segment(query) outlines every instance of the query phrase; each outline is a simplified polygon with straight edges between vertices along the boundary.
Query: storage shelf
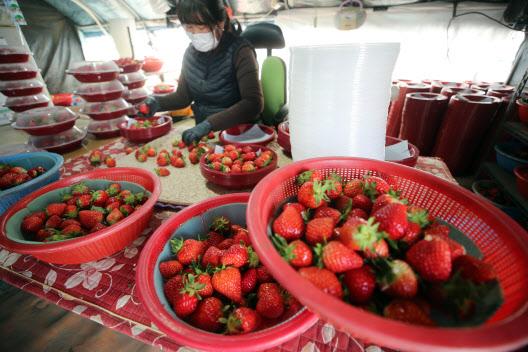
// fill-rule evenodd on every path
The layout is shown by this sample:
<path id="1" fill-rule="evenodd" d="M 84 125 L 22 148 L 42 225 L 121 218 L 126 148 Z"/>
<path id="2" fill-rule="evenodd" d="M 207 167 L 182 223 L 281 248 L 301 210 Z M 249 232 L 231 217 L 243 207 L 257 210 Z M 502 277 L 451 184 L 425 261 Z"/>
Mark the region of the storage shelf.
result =
<path id="1" fill-rule="evenodd" d="M 503 124 L 503 129 L 518 140 L 523 143 L 528 144 L 528 126 L 525 124 L 521 122 L 516 122 L 508 121 Z"/>
<path id="2" fill-rule="evenodd" d="M 490 175 L 498 184 L 501 189 L 508 194 L 521 210 L 528 216 L 528 199 L 521 195 L 518 190 L 516 182 L 516 176 L 512 173 L 505 170 L 496 164 L 491 162 L 487 162 L 483 164 L 484 168 Z"/>

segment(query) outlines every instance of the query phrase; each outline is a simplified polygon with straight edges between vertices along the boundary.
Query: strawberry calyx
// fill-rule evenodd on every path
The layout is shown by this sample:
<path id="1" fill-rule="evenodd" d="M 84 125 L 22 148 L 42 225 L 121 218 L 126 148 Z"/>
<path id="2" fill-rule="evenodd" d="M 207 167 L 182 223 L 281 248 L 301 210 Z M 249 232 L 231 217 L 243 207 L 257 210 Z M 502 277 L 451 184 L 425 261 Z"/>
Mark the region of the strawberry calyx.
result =
<path id="1" fill-rule="evenodd" d="M 393 264 L 385 258 L 381 256 L 377 256 L 376 258 L 370 258 L 365 260 L 366 264 L 367 264 L 375 268 L 376 282 L 380 285 L 380 289 L 383 291 L 397 279 L 397 273 L 395 273 Z"/>
<path id="2" fill-rule="evenodd" d="M 321 269 L 324 267 L 322 259 L 323 250 L 323 246 L 321 243 L 317 243 L 313 248 L 314 254 L 314 261 L 315 265 Z"/>
<path id="3" fill-rule="evenodd" d="M 181 238 L 175 238 L 172 240 L 171 241 L 171 250 L 173 254 L 173 256 L 177 254 L 183 247 L 183 243 L 184 241 L 183 237 L 179 237 Z"/>
<path id="4" fill-rule="evenodd" d="M 311 176 L 315 169 L 311 169 L 313 170 L 308 170 L 301 173 L 297 178 L 295 182 L 296 184 L 300 186 L 304 183 L 310 181 L 311 181 Z"/>
<path id="5" fill-rule="evenodd" d="M 342 176 L 341 176 L 338 174 L 334 173 L 329 175 L 328 179 L 331 179 L 340 183 L 343 184 L 343 180 Z"/>
<path id="6" fill-rule="evenodd" d="M 198 292 L 206 287 L 206 284 L 201 284 L 197 281 L 195 281 L 195 277 L 193 274 L 187 273 L 183 276 L 184 287 L 180 290 L 180 293 L 188 293 L 190 297 L 191 296 L 196 296 L 198 300 L 202 299 Z"/>
<path id="7" fill-rule="evenodd" d="M 433 223 L 434 222 L 429 221 L 429 215 L 428 210 L 424 209 L 417 212 L 408 213 L 407 216 L 408 221 L 411 221 L 416 223 L 423 229 L 428 227 L 429 225 Z"/>
<path id="8" fill-rule="evenodd" d="M 368 181 L 364 181 L 361 185 L 361 186 L 363 190 L 363 194 L 369 198 L 373 201 L 377 198 L 375 197 L 380 193 L 376 190 L 377 182 L 375 181 L 370 182 Z"/>
<path id="9" fill-rule="evenodd" d="M 230 228 L 230 221 L 225 218 L 225 217 L 224 217 L 219 216 L 215 217 L 212 223 L 209 228 L 209 230 L 216 232 L 223 233 L 227 232 Z"/>
<path id="10" fill-rule="evenodd" d="M 347 219 L 350 212 L 352 208 L 352 204 L 353 204 L 352 200 L 349 200 L 347 206 L 342 213 L 342 215 L 338 218 L 340 223 L 347 220 L 345 219 Z"/>
<path id="11" fill-rule="evenodd" d="M 358 226 L 355 234 L 354 235 L 354 239 L 362 251 L 369 249 L 375 253 L 375 250 L 373 245 L 375 242 L 379 242 L 383 239 L 389 236 L 384 232 L 379 232 L 378 228 L 380 224 L 379 223 L 374 223 L 375 219 L 374 217 L 370 217 L 367 221 L 367 224 L 362 224 Z"/>
<path id="12" fill-rule="evenodd" d="M 223 317 L 218 319 L 219 322 L 225 324 L 225 330 L 220 334 L 225 335 L 237 335 L 243 332 L 243 329 L 241 328 L 242 322 L 242 320 L 236 316 L 235 312 L 232 312 L 227 318 Z"/>
<path id="13" fill-rule="evenodd" d="M 259 258 L 257 254 L 254 250 L 252 245 L 246 247 L 241 239 L 241 245 L 246 249 L 247 255 L 247 262 L 250 268 L 256 268 L 259 264 Z"/>
<path id="14" fill-rule="evenodd" d="M 295 256 L 293 252 L 293 251 L 297 245 L 296 243 L 290 244 L 288 244 L 286 240 L 281 236 L 277 234 L 274 234 L 271 238 L 274 245 L 277 250 L 281 256 L 285 261 L 289 263 L 292 260 L 297 258 L 296 254 Z"/>
<path id="15" fill-rule="evenodd" d="M 319 205 L 323 199 L 328 202 L 330 201 L 330 200 L 327 194 L 327 192 L 334 186 L 330 186 L 328 182 L 323 181 L 315 180 L 314 179 L 312 188 L 313 190 L 313 197 L 315 201 L 315 204 Z"/>

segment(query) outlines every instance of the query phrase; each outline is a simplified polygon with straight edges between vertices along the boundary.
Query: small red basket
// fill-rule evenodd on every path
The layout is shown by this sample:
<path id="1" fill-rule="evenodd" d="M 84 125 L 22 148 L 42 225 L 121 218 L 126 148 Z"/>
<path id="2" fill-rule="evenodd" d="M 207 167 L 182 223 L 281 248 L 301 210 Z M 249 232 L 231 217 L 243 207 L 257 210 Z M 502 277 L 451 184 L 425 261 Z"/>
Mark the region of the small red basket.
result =
<path id="1" fill-rule="evenodd" d="M 229 173 L 216 170 L 209 168 L 206 164 L 206 158 L 215 151 L 212 149 L 206 153 L 203 154 L 200 160 L 200 170 L 205 179 L 224 188 L 231 189 L 245 189 L 253 187 L 262 179 L 277 168 L 278 158 L 277 154 L 272 150 L 266 147 L 259 145 L 250 145 L 254 152 L 263 151 L 272 151 L 273 159 L 269 165 L 251 172 L 233 173 Z"/>
<path id="2" fill-rule="evenodd" d="M 408 166 L 413 167 L 417 164 L 417 160 L 419 156 L 419 151 L 417 147 L 412 144 L 408 142 L 408 147 L 410 155 L 410 156 L 404 159 L 396 160 L 386 160 L 388 161 L 399 164 Z M 386 136 L 386 139 L 385 146 L 389 146 L 397 143 L 402 142 L 402 139 L 397 138 L 388 136 Z"/>
<path id="3" fill-rule="evenodd" d="M 146 59 L 142 66 L 143 71 L 148 72 L 155 72 L 160 71 L 164 63 L 161 60 L 157 59 L 148 59 L 147 61 Z"/>
<path id="4" fill-rule="evenodd" d="M 235 193 L 227 195 L 216 196 L 190 206 L 174 215 L 163 223 L 153 234 L 143 249 L 137 265 L 136 282 L 142 284 L 137 286 L 139 297 L 146 312 L 156 326 L 168 336 L 181 344 L 208 351 L 221 351 L 242 352 L 262 350 L 278 345 L 298 335 L 312 325 L 318 320 L 317 316 L 305 308 L 290 319 L 264 330 L 248 334 L 231 336 L 211 333 L 201 330 L 190 325 L 177 318 L 165 298 L 163 292 L 163 285 L 164 281 L 158 269 L 159 263 L 170 259 L 170 240 L 178 235 L 189 239 L 189 225 L 199 219 L 200 223 L 209 221 L 216 215 L 225 215 L 226 207 L 246 204 L 250 198 L 250 193 Z M 239 214 L 239 218 L 244 219 L 243 223 L 235 222 L 243 227 L 246 223 L 244 208 L 241 212 L 235 209 L 231 212 Z M 194 231 L 193 236 L 199 236 Z"/>
<path id="5" fill-rule="evenodd" d="M 278 132 L 277 143 L 286 151 L 291 153 L 291 149 L 290 134 L 286 131 L 286 127 L 288 123 L 287 121 L 280 123 L 278 127 Z"/>
<path id="6" fill-rule="evenodd" d="M 63 94 L 55 94 L 51 96 L 53 104 L 56 106 L 64 106 L 68 107 L 72 104 L 73 94 L 65 93 L 61 93 Z"/>
<path id="7" fill-rule="evenodd" d="M 260 259 L 280 284 L 313 312 L 332 323 L 336 327 L 358 337 L 394 348 L 411 351 L 497 351 L 512 350 L 528 344 L 528 289 L 528 233 L 517 223 L 476 195 L 457 185 L 416 169 L 388 162 L 357 158 L 338 157 L 331 159 L 319 158 L 300 161 L 281 167 L 260 181 L 251 194 L 247 209 L 249 234 Z M 436 328 L 415 326 L 391 320 L 369 313 L 314 288 L 312 284 L 302 278 L 277 252 L 269 238 L 268 226 L 276 208 L 286 199 L 297 194 L 299 187 L 294 183 L 298 174 L 309 169 L 318 169 L 326 176 L 332 173 L 340 174 L 346 180 L 360 177 L 369 172 L 373 175 L 393 175 L 398 179 L 400 188 L 410 203 L 426 208 L 434 216 L 448 222 L 469 236 L 484 254 L 484 261 L 493 265 L 503 290 L 505 300 L 501 307 L 485 325 L 477 327 L 453 328 Z"/>
<path id="8" fill-rule="evenodd" d="M 226 139 L 225 138 L 225 134 L 234 135 L 239 135 L 244 133 L 251 129 L 256 124 L 241 124 L 221 131 L 219 134 L 219 138 L 222 143 L 227 145 L 228 144 L 234 145 L 236 147 L 243 147 L 247 145 L 266 145 L 270 142 L 276 137 L 277 133 L 273 128 L 264 125 L 258 124 L 258 125 L 264 133 L 270 135 L 269 138 L 259 142 L 249 142 L 245 143 L 239 142 L 232 142 Z"/>
<path id="9" fill-rule="evenodd" d="M 123 122 L 119 124 L 119 128 L 121 136 L 127 139 L 131 142 L 140 144 L 145 143 L 169 133 L 172 128 L 172 119 L 168 116 L 162 116 L 164 122 L 154 127 L 133 129 L 127 128 L 127 122 Z M 158 119 L 159 117 L 148 118 L 151 120 Z"/>
<path id="10" fill-rule="evenodd" d="M 85 263 L 106 257 L 119 251 L 136 239 L 146 227 L 150 221 L 154 206 L 161 192 L 161 184 L 159 178 L 151 172 L 137 168 L 115 168 L 111 169 L 101 169 L 72 176 L 55 182 L 41 188 L 26 196 L 8 209 L 0 218 L 0 245 L 9 251 L 30 255 L 47 262 L 59 264 L 74 264 Z M 6 234 L 6 223 L 13 215 L 24 208 L 36 198 L 55 189 L 67 187 L 88 179 L 102 179 L 116 181 L 126 181 L 136 183 L 152 193 L 147 202 L 131 215 L 118 223 L 93 234 L 65 241 L 46 243 L 27 244 L 14 241 L 8 238 Z"/>

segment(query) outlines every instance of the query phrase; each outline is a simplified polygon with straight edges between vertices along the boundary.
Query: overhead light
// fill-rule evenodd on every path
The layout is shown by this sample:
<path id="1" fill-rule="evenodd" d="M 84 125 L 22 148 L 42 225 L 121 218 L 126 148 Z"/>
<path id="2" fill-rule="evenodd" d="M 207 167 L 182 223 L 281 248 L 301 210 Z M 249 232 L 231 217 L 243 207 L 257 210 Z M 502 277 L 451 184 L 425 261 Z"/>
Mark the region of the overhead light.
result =
<path id="1" fill-rule="evenodd" d="M 335 28 L 342 30 L 351 30 L 356 29 L 360 27 L 365 23 L 367 15 L 365 10 L 363 8 L 363 3 L 359 0 L 344 0 L 340 5 L 337 13 L 334 18 Z M 350 6 L 346 7 L 344 6 L 350 3 L 357 3 L 359 7 Z"/>

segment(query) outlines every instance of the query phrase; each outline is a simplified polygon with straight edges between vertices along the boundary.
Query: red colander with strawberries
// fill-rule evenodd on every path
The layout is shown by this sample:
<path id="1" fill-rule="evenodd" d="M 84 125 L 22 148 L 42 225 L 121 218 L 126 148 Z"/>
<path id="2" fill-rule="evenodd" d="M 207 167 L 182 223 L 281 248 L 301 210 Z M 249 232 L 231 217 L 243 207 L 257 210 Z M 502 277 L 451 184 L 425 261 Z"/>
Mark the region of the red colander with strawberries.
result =
<path id="1" fill-rule="evenodd" d="M 138 295 L 148 315 L 156 326 L 168 336 L 183 345 L 207 351 L 254 351 L 266 349 L 280 344 L 298 335 L 317 321 L 317 317 L 302 306 L 292 296 L 288 296 L 256 257 L 247 232 L 246 209 L 250 193 L 236 193 L 211 198 L 193 205 L 177 213 L 163 223 L 150 238 L 142 251 L 137 268 Z"/>
<path id="2" fill-rule="evenodd" d="M 527 322 L 528 244 L 526 231 L 502 212 L 462 187 L 425 172 L 392 163 L 358 158 L 337 157 L 310 159 L 293 163 L 276 170 L 260 181 L 251 194 L 247 209 L 249 234 L 259 258 L 283 287 L 317 315 L 354 336 L 386 346 L 407 351 L 496 351 L 511 350 L 528 344 Z M 314 259 L 304 263 L 284 254 L 284 247 L 300 252 L 307 246 Z M 307 179 L 298 177 L 308 170 L 317 170 L 318 179 L 309 174 Z M 299 254 L 293 257 L 304 258 Z"/>

